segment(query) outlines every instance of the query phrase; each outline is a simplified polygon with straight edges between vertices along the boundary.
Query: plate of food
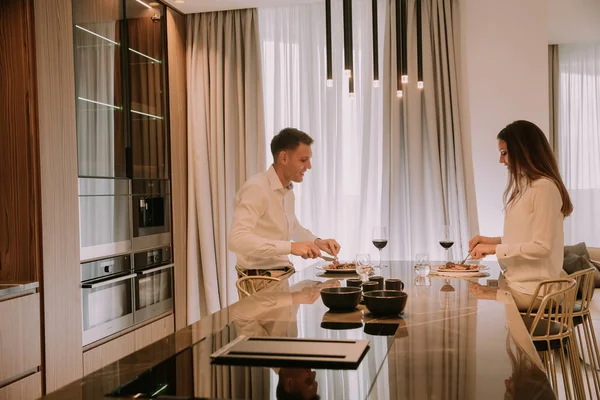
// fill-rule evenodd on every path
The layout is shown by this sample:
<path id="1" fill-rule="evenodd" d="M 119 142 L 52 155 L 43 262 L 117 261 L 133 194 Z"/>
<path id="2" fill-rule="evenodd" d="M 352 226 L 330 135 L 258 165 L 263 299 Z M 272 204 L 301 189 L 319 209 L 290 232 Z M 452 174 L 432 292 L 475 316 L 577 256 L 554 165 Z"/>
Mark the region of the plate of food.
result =
<path id="1" fill-rule="evenodd" d="M 326 265 L 318 266 L 316 268 L 329 273 L 356 273 L 356 262 L 347 262 L 335 261 Z"/>
<path id="2" fill-rule="evenodd" d="M 447 262 L 446 264 L 438 266 L 437 270 L 441 272 L 451 272 L 449 273 L 456 272 L 460 273 L 469 272 L 478 272 L 481 270 L 480 265 L 476 264 L 467 264 L 469 263 L 459 264 L 451 262 Z"/>

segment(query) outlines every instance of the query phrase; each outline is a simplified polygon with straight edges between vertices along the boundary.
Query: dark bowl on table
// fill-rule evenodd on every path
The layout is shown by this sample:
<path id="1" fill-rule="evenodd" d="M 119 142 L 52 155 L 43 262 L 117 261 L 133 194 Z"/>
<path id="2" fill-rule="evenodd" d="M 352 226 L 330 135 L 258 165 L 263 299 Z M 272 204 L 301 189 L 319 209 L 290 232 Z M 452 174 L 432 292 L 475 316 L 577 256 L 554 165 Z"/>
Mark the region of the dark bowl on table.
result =
<path id="1" fill-rule="evenodd" d="M 380 316 L 385 316 L 398 315 L 402 313 L 406 305 L 408 296 L 405 292 L 388 290 L 378 290 L 369 292 L 363 294 L 365 305 L 372 314 Z"/>
<path id="2" fill-rule="evenodd" d="M 361 295 L 361 287 L 327 287 L 321 289 L 320 292 L 323 303 L 332 311 L 343 312 L 353 311 L 359 303 Z"/>

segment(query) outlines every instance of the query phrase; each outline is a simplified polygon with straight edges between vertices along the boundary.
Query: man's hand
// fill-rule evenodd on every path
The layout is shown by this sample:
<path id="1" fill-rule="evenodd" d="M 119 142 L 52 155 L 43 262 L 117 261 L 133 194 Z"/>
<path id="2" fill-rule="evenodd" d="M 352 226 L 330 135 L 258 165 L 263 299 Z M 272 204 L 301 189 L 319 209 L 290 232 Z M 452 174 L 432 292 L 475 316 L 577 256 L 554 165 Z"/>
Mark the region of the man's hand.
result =
<path id="1" fill-rule="evenodd" d="M 320 251 L 316 244 L 311 242 L 291 242 L 291 254 L 294 255 L 299 256 L 305 259 L 312 258 L 316 258 L 320 257 Z"/>
<path id="2" fill-rule="evenodd" d="M 318 248 L 335 257 L 339 253 L 341 246 L 333 239 L 315 239 L 314 243 Z"/>
<path id="3" fill-rule="evenodd" d="M 495 254 L 496 252 L 496 246 L 498 245 L 492 244 L 477 244 L 471 251 L 471 258 L 475 260 L 484 258 L 484 257 L 488 255 Z"/>

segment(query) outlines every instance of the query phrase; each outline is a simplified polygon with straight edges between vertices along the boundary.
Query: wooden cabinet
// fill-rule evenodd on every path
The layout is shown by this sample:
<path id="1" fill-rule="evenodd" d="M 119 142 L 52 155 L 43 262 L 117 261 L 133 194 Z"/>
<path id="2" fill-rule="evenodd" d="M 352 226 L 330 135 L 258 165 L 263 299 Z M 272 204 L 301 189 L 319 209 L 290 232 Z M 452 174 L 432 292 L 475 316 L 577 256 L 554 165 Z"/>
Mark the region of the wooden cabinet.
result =
<path id="1" fill-rule="evenodd" d="M 35 55 L 33 17 L 33 0 L 2 0 L 0 6 L 0 72 L 3 81 L 0 86 L 0 158 L 2 165 L 0 172 L 0 281 L 38 281 L 38 269 L 40 262 L 40 215 L 41 211 L 39 197 L 39 146 L 35 65 Z"/>
<path id="2" fill-rule="evenodd" d="M 2 321 L 0 325 L 0 383 L 9 381 L 32 370 L 37 370 L 41 364 L 40 312 L 40 295 L 36 293 L 0 302 L 0 317 Z"/>
<path id="3" fill-rule="evenodd" d="M 153 343 L 165 337 L 174 332 L 174 316 L 171 314 L 167 316 L 126 334 L 83 353 L 83 364 L 84 376 L 101 368 Z"/>
<path id="4" fill-rule="evenodd" d="M 36 373 L 26 377 L 0 389 L 0 400 L 32 400 L 37 399 L 42 396 L 41 383 L 41 372 Z"/>

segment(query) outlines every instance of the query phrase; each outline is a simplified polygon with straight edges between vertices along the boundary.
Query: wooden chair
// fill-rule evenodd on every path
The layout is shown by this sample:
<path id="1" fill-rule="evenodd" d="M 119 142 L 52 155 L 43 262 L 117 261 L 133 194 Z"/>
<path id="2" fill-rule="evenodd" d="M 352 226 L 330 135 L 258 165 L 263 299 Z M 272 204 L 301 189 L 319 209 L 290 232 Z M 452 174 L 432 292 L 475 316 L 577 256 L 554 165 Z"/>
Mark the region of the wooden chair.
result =
<path id="1" fill-rule="evenodd" d="M 560 279 L 544 281 L 539 284 L 532 298 L 537 299 L 539 295 L 543 295 L 539 308 L 535 309 L 534 301 L 522 318 L 529 332 L 537 351 L 540 353 L 553 389 L 558 398 L 557 372 L 555 362 L 555 354 L 558 350 L 566 398 L 570 400 L 573 392 L 575 399 L 585 399 L 585 392 L 580 367 L 578 350 L 573 331 L 573 313 L 577 288 L 577 283 L 573 278 Z M 571 384 L 573 388 L 571 392 Z"/>
<path id="2" fill-rule="evenodd" d="M 594 276 L 595 268 L 591 267 L 585 270 L 579 271 L 568 276 L 576 281 L 577 285 L 577 297 L 575 301 L 573 315 L 573 323 L 574 331 L 581 357 L 585 364 L 582 368 L 585 373 L 585 382 L 588 388 L 589 398 L 593 398 L 600 393 L 600 375 L 598 371 L 600 367 L 600 353 L 591 317 L 590 308 L 592 297 L 594 290 Z M 591 370 L 590 372 L 586 365 L 590 366 Z M 590 382 L 590 375 L 593 376 Z"/>
<path id="3" fill-rule="evenodd" d="M 237 280 L 236 283 L 240 300 L 266 288 L 269 285 L 275 282 L 279 282 L 281 280 L 273 277 L 265 276 L 247 276 Z"/>

